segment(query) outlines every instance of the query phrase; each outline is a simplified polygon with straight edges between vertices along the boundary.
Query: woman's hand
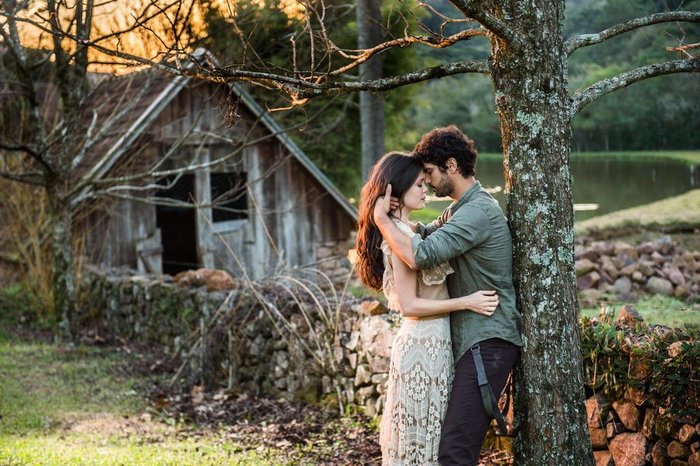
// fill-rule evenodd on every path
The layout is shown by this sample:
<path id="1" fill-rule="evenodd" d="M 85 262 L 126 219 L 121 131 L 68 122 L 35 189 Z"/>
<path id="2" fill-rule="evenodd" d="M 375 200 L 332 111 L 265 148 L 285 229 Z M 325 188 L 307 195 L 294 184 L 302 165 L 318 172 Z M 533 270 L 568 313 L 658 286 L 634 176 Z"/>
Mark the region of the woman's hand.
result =
<path id="1" fill-rule="evenodd" d="M 383 218 L 387 216 L 391 210 L 391 193 L 392 189 L 391 184 L 388 184 L 386 188 L 385 195 L 378 198 L 374 206 L 373 216 L 375 223 L 379 224 Z"/>
<path id="2" fill-rule="evenodd" d="M 384 196 L 379 197 L 375 203 L 373 215 L 375 223 L 379 223 L 380 219 L 382 218 L 391 212 L 396 210 L 399 206 L 399 200 L 396 198 L 391 196 L 392 189 L 391 184 L 388 184 Z"/>
<path id="3" fill-rule="evenodd" d="M 495 290 L 480 290 L 463 298 L 465 303 L 465 308 L 482 315 L 491 316 L 495 311 L 499 303 L 499 299 Z"/>

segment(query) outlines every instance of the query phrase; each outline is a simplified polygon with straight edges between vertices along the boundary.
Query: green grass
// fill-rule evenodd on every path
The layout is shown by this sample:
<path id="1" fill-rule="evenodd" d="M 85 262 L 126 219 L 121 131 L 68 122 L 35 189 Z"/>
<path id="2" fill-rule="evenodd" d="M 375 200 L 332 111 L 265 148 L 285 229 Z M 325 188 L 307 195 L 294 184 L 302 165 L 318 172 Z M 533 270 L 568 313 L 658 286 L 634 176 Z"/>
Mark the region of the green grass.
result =
<path id="1" fill-rule="evenodd" d="M 434 202 L 420 210 L 412 211 L 409 216 L 410 220 L 416 222 L 420 222 L 426 224 L 431 222 L 441 215 L 444 209 L 441 208 L 442 202 Z M 445 206 L 450 204 L 449 202 L 445 202 Z"/>
<path id="2" fill-rule="evenodd" d="M 245 451 L 230 442 L 223 439 L 218 442 L 171 438 L 153 444 L 133 438 L 122 439 L 117 437 L 107 438 L 97 435 L 47 435 L 23 437 L 0 437 L 0 464 L 11 466 L 18 465 L 90 465 L 111 466 L 134 465 L 212 465 L 258 465 L 281 464 L 274 455 L 269 455 L 264 451 L 251 450 Z"/>
<path id="3" fill-rule="evenodd" d="M 575 228 L 577 234 L 589 234 L 606 230 L 611 231 L 620 231 L 634 229 L 663 229 L 672 227 L 677 228 L 681 227 L 691 229 L 700 226 L 700 188 L 685 193 L 681 195 L 644 205 L 622 210 L 599 216 L 576 223 Z"/>
<path id="4" fill-rule="evenodd" d="M 634 308 L 638 311 L 647 324 L 663 325 L 669 327 L 678 328 L 691 327 L 696 328 L 700 327 L 700 305 L 692 305 L 670 297 L 656 295 L 654 296 L 644 296 L 638 302 L 633 304 Z M 600 312 L 600 308 L 585 308 L 581 310 L 581 316 L 596 317 Z M 616 315 L 622 305 L 617 303 L 609 305 Z"/>
<path id="5" fill-rule="evenodd" d="M 53 344 L 29 342 L 13 338 L 0 331 L 0 460 L 1 465 L 167 465 L 274 464 L 285 463 L 275 451 L 251 450 L 210 432 L 193 437 L 182 434 L 183 423 L 173 419 L 151 420 L 141 388 L 147 380 L 132 378 L 124 368 L 129 357 L 114 350 L 89 347 L 65 350 Z"/>
<path id="6" fill-rule="evenodd" d="M 114 375 L 113 371 L 118 362 L 118 354 L 106 354 L 95 349 L 81 348 L 69 352 L 61 353 L 52 345 L 32 343 L 15 343 L 5 340 L 0 342 L 0 374 L 4 380 L 0 394 L 4 422 L 0 426 L 0 434 L 23 434 L 33 431 L 47 431 L 60 425 L 63 413 L 74 412 L 91 413 L 104 412 L 116 414 L 134 414 L 144 407 L 136 392 L 133 380 Z"/>

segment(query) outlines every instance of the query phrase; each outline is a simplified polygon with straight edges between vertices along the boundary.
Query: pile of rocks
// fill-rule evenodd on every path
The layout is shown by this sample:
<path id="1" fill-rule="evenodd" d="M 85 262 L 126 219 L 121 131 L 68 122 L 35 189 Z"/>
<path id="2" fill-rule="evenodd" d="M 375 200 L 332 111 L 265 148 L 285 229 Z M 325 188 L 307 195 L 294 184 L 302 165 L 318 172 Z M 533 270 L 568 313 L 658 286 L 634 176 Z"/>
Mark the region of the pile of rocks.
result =
<path id="1" fill-rule="evenodd" d="M 316 268 L 327 277 L 336 289 L 343 289 L 352 272 L 352 265 L 348 257 L 348 251 L 354 247 L 354 237 L 349 240 L 337 242 L 328 242 L 318 245 L 316 249 L 316 258 L 318 262 Z M 321 282 L 319 286 L 327 292 L 330 288 L 327 283 Z"/>
<path id="2" fill-rule="evenodd" d="M 641 292 L 670 296 L 691 301 L 697 300 L 700 295 L 700 252 L 689 252 L 675 245 L 670 237 L 666 236 L 654 241 L 645 242 L 635 246 L 622 242 L 580 240 L 575 249 L 577 283 L 584 306 L 594 305 L 605 293 L 612 294 L 625 301 L 635 300 Z"/>

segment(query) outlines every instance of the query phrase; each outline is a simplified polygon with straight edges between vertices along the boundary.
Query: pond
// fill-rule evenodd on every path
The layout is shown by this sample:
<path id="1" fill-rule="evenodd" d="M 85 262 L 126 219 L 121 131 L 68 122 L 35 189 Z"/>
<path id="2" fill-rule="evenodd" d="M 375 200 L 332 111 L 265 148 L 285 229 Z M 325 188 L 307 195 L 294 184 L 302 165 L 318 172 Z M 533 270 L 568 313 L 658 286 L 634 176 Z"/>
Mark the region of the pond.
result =
<path id="1" fill-rule="evenodd" d="M 618 210 L 645 204 L 684 193 L 700 187 L 700 169 L 683 162 L 671 160 L 603 160 L 596 158 L 574 158 L 571 162 L 575 210 L 575 219 L 579 221 Z M 489 190 L 499 202 L 505 213 L 505 200 L 502 161 L 494 159 L 486 158 L 478 161 L 477 176 L 483 187 Z M 438 201 L 430 203 L 429 207 L 441 210 L 450 203 Z"/>

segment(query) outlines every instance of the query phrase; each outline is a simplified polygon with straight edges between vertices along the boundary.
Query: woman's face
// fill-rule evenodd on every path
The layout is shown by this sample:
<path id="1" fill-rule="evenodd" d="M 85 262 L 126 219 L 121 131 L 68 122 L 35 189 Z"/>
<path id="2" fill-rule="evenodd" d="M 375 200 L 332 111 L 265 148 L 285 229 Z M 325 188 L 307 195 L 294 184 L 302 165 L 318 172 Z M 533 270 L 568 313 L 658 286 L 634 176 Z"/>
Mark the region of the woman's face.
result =
<path id="1" fill-rule="evenodd" d="M 422 170 L 414 182 L 404 195 L 403 200 L 403 205 L 410 211 L 424 209 L 427 189 L 425 182 L 425 175 Z"/>

